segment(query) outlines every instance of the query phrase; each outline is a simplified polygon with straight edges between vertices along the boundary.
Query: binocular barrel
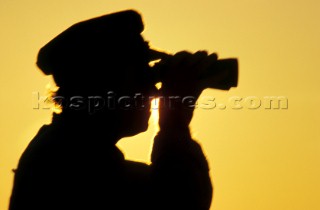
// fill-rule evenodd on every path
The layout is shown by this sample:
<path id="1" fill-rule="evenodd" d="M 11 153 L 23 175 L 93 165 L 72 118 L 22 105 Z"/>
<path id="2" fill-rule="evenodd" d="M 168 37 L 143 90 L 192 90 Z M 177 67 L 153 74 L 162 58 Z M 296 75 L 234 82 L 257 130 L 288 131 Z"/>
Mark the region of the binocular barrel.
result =
<path id="1" fill-rule="evenodd" d="M 200 84 L 205 88 L 211 88 L 223 90 L 228 90 L 232 87 L 237 87 L 238 83 L 238 62 L 237 58 L 228 58 L 224 59 L 220 59 L 213 61 L 206 71 L 202 75 L 198 75 L 197 79 L 201 80 Z M 160 51 L 155 50 L 150 48 L 150 54 L 151 60 L 158 60 L 160 59 L 165 60 L 173 56 L 173 55 Z M 155 78 L 159 81 L 161 81 L 161 76 L 161 72 L 156 72 L 159 78 Z M 162 71 L 160 68 L 156 71 Z"/>

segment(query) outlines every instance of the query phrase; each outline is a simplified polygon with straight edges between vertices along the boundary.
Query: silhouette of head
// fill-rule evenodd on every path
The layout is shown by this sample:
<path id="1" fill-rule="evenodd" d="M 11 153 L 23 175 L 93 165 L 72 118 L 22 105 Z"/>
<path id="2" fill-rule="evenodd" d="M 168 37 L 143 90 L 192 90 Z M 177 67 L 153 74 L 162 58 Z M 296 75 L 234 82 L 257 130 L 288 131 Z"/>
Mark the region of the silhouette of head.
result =
<path id="1" fill-rule="evenodd" d="M 53 75 L 54 80 L 59 88 L 57 95 L 62 96 L 69 99 L 75 96 L 81 96 L 85 98 L 92 96 L 104 96 L 112 91 L 116 101 L 123 96 L 127 96 L 134 97 L 135 94 L 140 93 L 145 96 L 152 94 L 155 89 L 154 84 L 151 77 L 149 64 L 149 47 L 144 40 L 141 34 L 144 28 L 141 17 L 136 11 L 128 10 L 99 17 L 81 22 L 72 26 L 60 34 L 39 50 L 37 63 L 38 67 L 47 75 Z M 128 136 L 136 134 L 147 129 L 147 122 L 150 115 L 148 102 L 143 109 L 135 109 L 132 107 L 119 107 L 117 102 L 115 106 L 111 110 L 109 106 L 99 107 L 99 111 L 95 113 L 88 113 L 88 109 L 78 110 L 72 110 L 67 106 L 63 107 L 63 113 L 72 113 L 72 116 L 81 115 L 85 115 L 91 119 L 98 120 L 104 122 L 108 119 L 109 125 L 112 121 L 114 126 L 124 130 L 123 136 Z"/>

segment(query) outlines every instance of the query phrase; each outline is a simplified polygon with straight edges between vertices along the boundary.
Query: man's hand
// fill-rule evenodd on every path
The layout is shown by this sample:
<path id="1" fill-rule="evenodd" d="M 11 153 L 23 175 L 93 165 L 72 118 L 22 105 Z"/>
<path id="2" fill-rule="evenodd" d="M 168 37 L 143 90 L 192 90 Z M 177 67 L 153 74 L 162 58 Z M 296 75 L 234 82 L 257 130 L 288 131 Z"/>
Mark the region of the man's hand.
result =
<path id="1" fill-rule="evenodd" d="M 189 123 L 191 122 L 196 101 L 200 95 L 204 88 L 200 80 L 197 79 L 199 75 L 206 71 L 211 64 L 217 60 L 217 55 L 215 54 L 208 55 L 206 51 L 199 51 L 194 54 L 184 51 L 182 51 L 169 58 L 165 61 L 162 85 L 160 90 L 160 94 L 164 98 L 160 98 L 159 111 L 159 122 L 160 130 L 175 130 L 180 128 L 183 129 L 188 128 Z M 192 99 L 193 103 L 190 100 L 187 104 L 182 103 L 183 99 L 187 100 Z M 191 104 L 194 103 L 194 106 Z"/>

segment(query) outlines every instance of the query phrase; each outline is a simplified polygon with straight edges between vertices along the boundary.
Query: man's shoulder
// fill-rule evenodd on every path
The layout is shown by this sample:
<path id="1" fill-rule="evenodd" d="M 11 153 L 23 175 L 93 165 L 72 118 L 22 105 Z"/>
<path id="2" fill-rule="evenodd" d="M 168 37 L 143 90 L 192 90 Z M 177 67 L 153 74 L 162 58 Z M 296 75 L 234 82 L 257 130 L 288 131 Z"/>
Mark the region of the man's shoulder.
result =
<path id="1" fill-rule="evenodd" d="M 146 164 L 147 163 L 140 162 L 129 160 L 125 160 L 125 168 L 126 166 L 127 170 L 129 170 L 135 173 L 146 172 L 150 170 L 150 165 Z"/>
<path id="2" fill-rule="evenodd" d="M 144 180 L 149 179 L 151 173 L 151 169 L 150 165 L 146 164 L 147 163 L 133 161 L 129 160 L 125 160 L 124 164 L 125 164 L 126 175 L 127 173 L 130 177 L 131 178 L 139 180 L 139 179 Z"/>

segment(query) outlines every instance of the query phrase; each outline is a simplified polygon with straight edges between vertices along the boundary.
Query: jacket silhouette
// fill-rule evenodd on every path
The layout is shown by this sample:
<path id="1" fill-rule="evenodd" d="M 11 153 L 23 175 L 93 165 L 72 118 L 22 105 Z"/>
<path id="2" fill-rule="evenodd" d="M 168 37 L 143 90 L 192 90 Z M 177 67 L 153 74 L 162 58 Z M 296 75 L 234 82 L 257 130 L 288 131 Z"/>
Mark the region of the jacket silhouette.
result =
<path id="1" fill-rule="evenodd" d="M 144 132 L 148 127 L 148 120 L 150 116 L 150 103 L 149 96 L 159 95 L 159 91 L 154 87 L 155 80 L 149 64 L 151 57 L 148 45 L 140 34 L 143 30 L 143 24 L 139 13 L 130 10 L 106 15 L 75 24 L 46 44 L 39 52 L 37 64 L 44 73 L 52 75 L 59 89 L 53 100 L 62 106 L 62 113 L 53 115 L 52 123 L 42 127 L 21 156 L 15 175 L 9 210 L 107 209 L 114 210 L 141 209 L 156 210 L 160 209 L 203 210 L 211 208 L 212 189 L 208 164 L 199 144 L 192 139 L 188 126 L 192 117 L 193 110 L 187 109 L 178 103 L 172 108 L 165 107 L 165 101 L 160 103 L 160 130 L 154 139 L 150 165 L 127 160 L 115 144 L 122 138 Z M 163 83 L 162 94 L 166 96 L 173 94 L 186 94 L 185 89 L 174 85 L 169 80 Z M 183 61 L 193 55 L 183 53 L 178 55 Z M 141 99 L 137 105 L 137 92 Z"/>

